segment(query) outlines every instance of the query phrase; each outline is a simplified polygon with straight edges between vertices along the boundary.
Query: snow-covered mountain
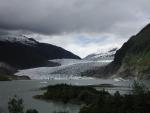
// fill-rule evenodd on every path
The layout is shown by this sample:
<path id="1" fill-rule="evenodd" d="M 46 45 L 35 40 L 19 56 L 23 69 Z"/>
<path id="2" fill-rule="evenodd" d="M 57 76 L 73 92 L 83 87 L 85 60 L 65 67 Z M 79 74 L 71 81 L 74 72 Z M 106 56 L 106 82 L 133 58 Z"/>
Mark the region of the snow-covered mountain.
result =
<path id="1" fill-rule="evenodd" d="M 59 59 L 66 58 L 71 59 L 81 59 L 78 56 L 60 47 L 53 45 L 45 43 L 41 43 L 31 38 L 21 35 L 0 35 L 0 62 L 6 63 L 7 64 L 13 67 L 21 69 L 28 68 L 44 66 L 55 66 L 59 64 L 57 64 L 49 61 L 47 60 L 55 59 Z"/>
<path id="2" fill-rule="evenodd" d="M 3 35 L 1 36 L 0 37 L 0 41 L 14 43 L 21 43 L 21 44 L 33 46 L 38 44 L 38 42 L 32 38 L 29 38 L 25 36 L 21 35 Z"/>
<path id="3" fill-rule="evenodd" d="M 99 61 L 104 60 L 113 60 L 114 58 L 114 56 L 116 52 L 118 49 L 119 48 L 114 48 L 112 49 L 106 50 L 102 50 L 96 53 L 91 54 L 85 57 L 84 60 L 98 61 L 101 60 Z"/>

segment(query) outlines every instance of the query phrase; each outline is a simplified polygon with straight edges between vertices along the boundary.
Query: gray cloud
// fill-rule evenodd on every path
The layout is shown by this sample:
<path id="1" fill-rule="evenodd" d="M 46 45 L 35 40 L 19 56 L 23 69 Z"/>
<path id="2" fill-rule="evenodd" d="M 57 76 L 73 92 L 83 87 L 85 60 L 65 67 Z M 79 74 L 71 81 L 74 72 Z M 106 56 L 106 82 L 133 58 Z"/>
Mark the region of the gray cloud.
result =
<path id="1" fill-rule="evenodd" d="M 149 6 L 150 2 L 149 0 L 127 0 L 123 1 L 119 0 L 110 0 L 112 1 L 104 0 L 62 0 L 58 1 L 54 0 L 29 0 L 31 1 L 25 0 L 0 0 L 0 28 L 8 30 L 19 30 L 21 29 L 39 33 L 48 34 L 55 34 L 77 32 L 86 32 L 111 33 L 122 36 L 123 35 L 127 35 L 126 37 L 132 33 L 130 32 L 135 32 L 149 22 L 149 18 L 150 8 Z"/>
<path id="2" fill-rule="evenodd" d="M 0 0 L 0 35 L 9 34 L 19 34 L 17 33 L 28 35 L 26 36 L 32 37 L 42 42 L 50 43 L 56 45 L 60 46 L 82 57 L 84 57 L 89 54 L 93 52 L 99 51 L 101 49 L 116 47 L 120 47 L 126 41 L 127 41 L 130 36 L 136 34 L 143 27 L 150 22 L 150 10 L 149 3 L 150 5 L 150 0 Z"/>
<path id="3" fill-rule="evenodd" d="M 50 35 L 34 34 L 30 34 L 26 36 L 31 37 L 33 37 L 40 41 L 40 42 L 44 42 L 56 45 L 64 48 L 78 55 L 83 58 L 89 54 L 94 53 L 101 50 L 107 49 L 111 49 L 115 47 L 119 48 L 127 39 L 125 38 L 119 38 L 114 35 L 110 34 L 98 34 L 92 33 L 94 34 L 80 33 L 75 33 L 73 34 L 68 34 L 54 35 L 48 36 Z"/>

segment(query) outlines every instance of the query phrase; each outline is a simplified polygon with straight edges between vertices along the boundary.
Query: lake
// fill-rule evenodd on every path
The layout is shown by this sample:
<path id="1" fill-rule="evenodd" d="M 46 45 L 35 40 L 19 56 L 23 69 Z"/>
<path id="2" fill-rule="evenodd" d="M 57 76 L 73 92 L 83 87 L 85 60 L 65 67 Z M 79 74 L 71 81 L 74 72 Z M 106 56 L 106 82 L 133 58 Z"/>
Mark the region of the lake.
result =
<path id="1" fill-rule="evenodd" d="M 71 113 L 78 113 L 80 106 L 78 105 L 68 104 L 64 104 L 60 102 L 53 102 L 51 101 L 49 102 L 41 100 L 37 100 L 32 98 L 33 96 L 39 94 L 41 94 L 45 91 L 40 91 L 39 88 L 49 85 L 59 84 L 64 83 L 75 85 L 91 85 L 108 84 L 112 84 L 117 87 L 105 87 L 106 89 L 113 93 L 114 92 L 117 90 L 118 90 L 122 93 L 130 93 L 130 87 L 133 81 L 117 81 L 110 79 L 111 80 L 97 79 L 79 79 L 77 80 L 26 80 L 14 81 L 10 81 L 0 82 L 0 113 L 8 113 L 7 106 L 8 101 L 10 97 L 13 97 L 16 93 L 19 97 L 23 98 L 24 102 L 25 108 L 29 109 L 31 108 L 36 109 L 40 112 L 38 113 L 52 113 L 55 111 L 68 111 Z M 148 87 L 150 86 L 150 82 L 148 81 L 144 81 Z M 102 88 L 97 87 L 98 90 Z"/>

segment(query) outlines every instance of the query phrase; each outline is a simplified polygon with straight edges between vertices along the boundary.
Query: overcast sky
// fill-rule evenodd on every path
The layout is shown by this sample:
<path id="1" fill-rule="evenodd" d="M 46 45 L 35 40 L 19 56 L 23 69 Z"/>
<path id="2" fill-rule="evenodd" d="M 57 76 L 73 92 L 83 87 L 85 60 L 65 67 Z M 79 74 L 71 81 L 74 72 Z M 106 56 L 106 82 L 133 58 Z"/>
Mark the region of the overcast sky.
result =
<path id="1" fill-rule="evenodd" d="M 8 32 L 22 33 L 43 42 L 45 42 L 57 45 L 69 50 L 82 57 L 84 57 L 89 54 L 106 48 L 106 49 L 114 47 L 119 47 L 126 41 L 127 41 L 130 36 L 134 35 L 147 24 L 150 22 L 150 0 L 0 0 L 0 34 L 4 34 Z"/>

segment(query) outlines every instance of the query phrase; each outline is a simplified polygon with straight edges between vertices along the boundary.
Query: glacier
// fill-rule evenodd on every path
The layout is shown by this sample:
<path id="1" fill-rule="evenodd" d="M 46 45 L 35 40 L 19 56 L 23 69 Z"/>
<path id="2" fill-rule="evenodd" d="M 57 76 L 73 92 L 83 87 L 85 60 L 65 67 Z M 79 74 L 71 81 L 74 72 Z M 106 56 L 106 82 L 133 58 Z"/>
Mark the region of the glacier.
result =
<path id="1" fill-rule="evenodd" d="M 54 80 L 52 79 L 56 80 L 77 79 L 93 79 L 90 77 L 82 77 L 81 78 L 80 73 L 87 70 L 92 69 L 96 67 L 100 67 L 101 66 L 106 65 L 110 62 L 106 61 L 106 62 L 104 61 L 100 62 L 101 61 L 96 62 L 98 61 L 95 61 L 79 60 L 73 59 L 53 59 L 55 60 L 50 60 L 50 61 L 59 63 L 62 65 L 55 67 L 42 67 L 27 69 L 23 70 L 19 70 L 15 75 L 21 76 L 25 75 L 30 77 L 31 79 L 35 79 L 35 80 L 39 79 L 50 80 Z"/>

